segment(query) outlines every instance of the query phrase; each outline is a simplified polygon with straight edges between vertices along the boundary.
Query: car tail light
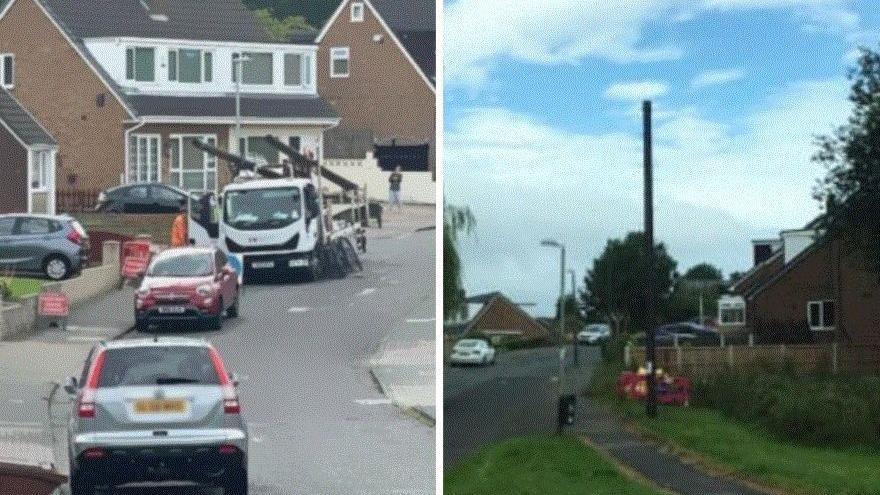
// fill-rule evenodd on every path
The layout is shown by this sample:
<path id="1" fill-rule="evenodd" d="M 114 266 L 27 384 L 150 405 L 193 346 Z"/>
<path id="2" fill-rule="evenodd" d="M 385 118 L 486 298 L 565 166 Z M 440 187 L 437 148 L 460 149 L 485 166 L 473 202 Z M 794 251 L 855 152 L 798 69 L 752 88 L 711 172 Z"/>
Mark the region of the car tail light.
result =
<path id="1" fill-rule="evenodd" d="M 71 242 L 75 244 L 80 245 L 82 241 L 82 237 L 79 232 L 74 229 L 73 229 L 69 231 L 67 235 L 67 239 Z"/>
<path id="2" fill-rule="evenodd" d="M 232 445 L 225 444 L 220 446 L 218 450 L 219 450 L 220 454 L 225 455 L 232 455 L 238 453 L 239 449 L 233 445 Z"/>
<path id="3" fill-rule="evenodd" d="M 106 452 L 102 449 L 98 448 L 90 448 L 86 450 L 82 454 L 84 458 L 93 460 L 102 458 L 106 456 Z"/>
<path id="4" fill-rule="evenodd" d="M 95 399 L 96 391 L 100 383 L 100 379 L 106 359 L 106 350 L 100 350 L 96 356 L 90 368 L 84 387 L 79 396 L 77 409 L 79 418 L 88 419 L 94 419 L 96 416 L 96 408 Z"/>
<path id="5" fill-rule="evenodd" d="M 222 389 L 224 410 L 224 414 L 240 414 L 241 409 L 235 387 L 225 369 L 225 367 L 219 354 L 212 346 L 209 352 L 216 373 Z"/>

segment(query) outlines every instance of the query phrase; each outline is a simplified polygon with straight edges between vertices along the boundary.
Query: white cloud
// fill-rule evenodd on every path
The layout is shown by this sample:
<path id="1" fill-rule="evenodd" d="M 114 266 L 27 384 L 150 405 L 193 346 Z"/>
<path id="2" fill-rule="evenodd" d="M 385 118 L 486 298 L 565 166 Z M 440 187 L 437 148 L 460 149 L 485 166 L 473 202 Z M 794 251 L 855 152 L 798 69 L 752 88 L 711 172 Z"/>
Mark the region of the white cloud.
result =
<path id="1" fill-rule="evenodd" d="M 641 228 L 641 136 L 628 133 L 581 134 L 560 129 L 536 119 L 496 107 L 473 110 L 447 128 L 445 151 L 445 194 L 450 202 L 470 205 L 478 217 L 477 237 L 464 241 L 465 281 L 469 291 L 497 289 L 511 293 L 517 300 L 537 300 L 540 312 L 548 313 L 555 284 L 553 255 L 536 245 L 542 237 L 556 237 L 568 243 L 572 264 L 580 276 L 608 239 Z M 811 162 L 814 135 L 828 132 L 848 116 L 845 80 L 796 83 L 761 103 L 761 107 L 746 119 L 725 125 L 703 116 L 696 109 L 664 110 L 665 116 L 657 121 L 655 131 L 657 234 L 685 268 L 702 260 L 717 263 L 727 271 L 748 267 L 750 239 L 804 224 L 819 211 L 810 190 L 824 169 Z"/>
<path id="2" fill-rule="evenodd" d="M 534 1 L 512 0 L 456 0 L 445 6 L 444 60 L 446 84 L 462 84 L 478 89 L 508 59 L 534 64 L 548 65 L 575 64 L 586 58 L 595 58 L 623 64 L 675 60 L 683 57 L 684 51 L 673 41 L 668 44 L 649 44 L 644 41 L 644 30 L 652 24 L 675 22 L 714 12 L 762 9 L 789 9 L 799 15 L 812 27 L 849 33 L 857 30 L 860 18 L 848 8 L 849 0 L 674 0 L 550 0 Z"/>
<path id="3" fill-rule="evenodd" d="M 604 94 L 606 98 L 622 101 L 641 101 L 647 99 L 653 99 L 667 94 L 669 90 L 669 85 L 664 81 L 643 81 L 620 83 L 615 83 L 608 87 Z"/>
<path id="4" fill-rule="evenodd" d="M 706 87 L 725 84 L 739 80 L 745 77 L 745 71 L 741 69 L 729 69 L 727 70 L 707 70 L 697 75 L 691 82 L 691 87 L 697 89 L 705 88 Z"/>

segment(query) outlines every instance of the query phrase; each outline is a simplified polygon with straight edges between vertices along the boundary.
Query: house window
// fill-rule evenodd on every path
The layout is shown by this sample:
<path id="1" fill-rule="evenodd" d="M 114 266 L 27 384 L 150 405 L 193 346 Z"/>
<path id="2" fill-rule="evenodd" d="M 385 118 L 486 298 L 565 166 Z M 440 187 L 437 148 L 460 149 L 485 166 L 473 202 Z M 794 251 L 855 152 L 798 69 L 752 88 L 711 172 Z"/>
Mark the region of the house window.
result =
<path id="1" fill-rule="evenodd" d="M 349 66 L 350 50 L 348 47 L 335 47 L 330 49 L 330 72 L 331 77 L 348 77 L 350 68 Z"/>
<path id="2" fill-rule="evenodd" d="M 155 48 L 133 47 L 126 50 L 126 79 L 142 82 L 151 82 L 155 81 Z"/>
<path id="3" fill-rule="evenodd" d="M 836 328 L 836 313 L 835 302 L 831 300 L 825 300 L 823 301 L 812 301 L 808 303 L 808 321 L 810 329 L 815 331 L 832 330 Z"/>
<path id="4" fill-rule="evenodd" d="M 47 150 L 34 151 L 31 164 L 31 191 L 44 192 L 48 190 L 50 177 L 52 152 Z"/>
<path id="5" fill-rule="evenodd" d="M 217 158 L 203 151 L 190 144 L 192 140 L 196 139 L 215 147 L 218 141 L 215 135 L 177 135 L 171 137 L 170 146 L 170 171 L 169 180 L 172 185 L 188 191 L 215 191 L 217 187 Z"/>
<path id="6" fill-rule="evenodd" d="M 364 4 L 361 2 L 355 2 L 351 4 L 351 22 L 364 22 Z"/>
<path id="7" fill-rule="evenodd" d="M 278 149 L 269 144 L 265 137 L 261 136 L 253 136 L 255 137 L 240 138 L 239 143 L 239 149 L 244 152 L 242 154 L 250 159 L 258 162 L 258 165 L 265 160 L 266 165 L 274 166 L 280 163 Z"/>
<path id="8" fill-rule="evenodd" d="M 128 157 L 127 182 L 158 182 L 160 179 L 160 136 L 156 135 L 136 134 L 131 134 L 129 138 L 128 149 Z"/>
<path id="9" fill-rule="evenodd" d="M 195 49 L 181 49 L 169 51 L 168 62 L 168 80 L 184 83 L 194 83 L 209 82 L 212 80 L 213 62 L 211 53 Z"/>
<path id="10" fill-rule="evenodd" d="M 15 70 L 14 65 L 14 54 L 0 54 L 0 82 L 4 88 L 12 88 L 14 85 L 14 74 Z"/>
<path id="11" fill-rule="evenodd" d="M 719 313 L 719 323 L 722 325 L 743 325 L 745 322 L 745 307 L 728 307 L 726 308 L 720 308 Z"/>
<path id="12" fill-rule="evenodd" d="M 273 53 L 244 52 L 240 54 L 233 54 L 233 69 L 240 63 L 238 61 L 242 56 L 244 59 L 239 70 L 233 70 L 232 78 L 235 83 L 239 77 L 237 73 L 240 69 L 242 76 L 242 84 L 249 85 L 273 85 Z"/>
<path id="13" fill-rule="evenodd" d="M 285 54 L 284 58 L 285 64 L 285 85 L 290 86 L 303 86 L 303 57 L 299 54 Z"/>
<path id="14" fill-rule="evenodd" d="M 299 136 L 291 136 L 290 138 L 289 136 L 288 144 L 290 148 L 296 151 L 301 153 L 301 137 Z"/>

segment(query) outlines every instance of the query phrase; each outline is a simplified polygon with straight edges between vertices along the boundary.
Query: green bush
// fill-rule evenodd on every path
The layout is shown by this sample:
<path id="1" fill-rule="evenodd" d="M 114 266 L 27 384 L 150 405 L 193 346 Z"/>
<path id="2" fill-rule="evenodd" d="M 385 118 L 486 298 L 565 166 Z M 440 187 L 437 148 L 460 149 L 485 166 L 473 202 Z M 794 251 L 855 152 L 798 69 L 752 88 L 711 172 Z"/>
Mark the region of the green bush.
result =
<path id="1" fill-rule="evenodd" d="M 749 372 L 720 374 L 694 381 L 693 406 L 712 408 L 730 417 L 763 426 L 782 439 L 814 446 L 847 448 L 861 446 L 880 448 L 880 377 L 866 377 L 798 376 L 789 369 L 772 371 L 756 369 Z"/>

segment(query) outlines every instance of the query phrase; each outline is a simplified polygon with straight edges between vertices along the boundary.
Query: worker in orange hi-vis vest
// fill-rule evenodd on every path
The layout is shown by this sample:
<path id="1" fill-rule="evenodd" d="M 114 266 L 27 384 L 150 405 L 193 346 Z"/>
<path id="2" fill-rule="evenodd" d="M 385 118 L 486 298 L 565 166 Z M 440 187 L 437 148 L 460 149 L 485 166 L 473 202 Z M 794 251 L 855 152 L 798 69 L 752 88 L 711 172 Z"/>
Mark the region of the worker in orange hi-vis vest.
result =
<path id="1" fill-rule="evenodd" d="M 171 243 L 172 247 L 183 247 L 188 245 L 188 231 L 186 215 L 183 212 L 174 219 L 171 230 Z"/>

